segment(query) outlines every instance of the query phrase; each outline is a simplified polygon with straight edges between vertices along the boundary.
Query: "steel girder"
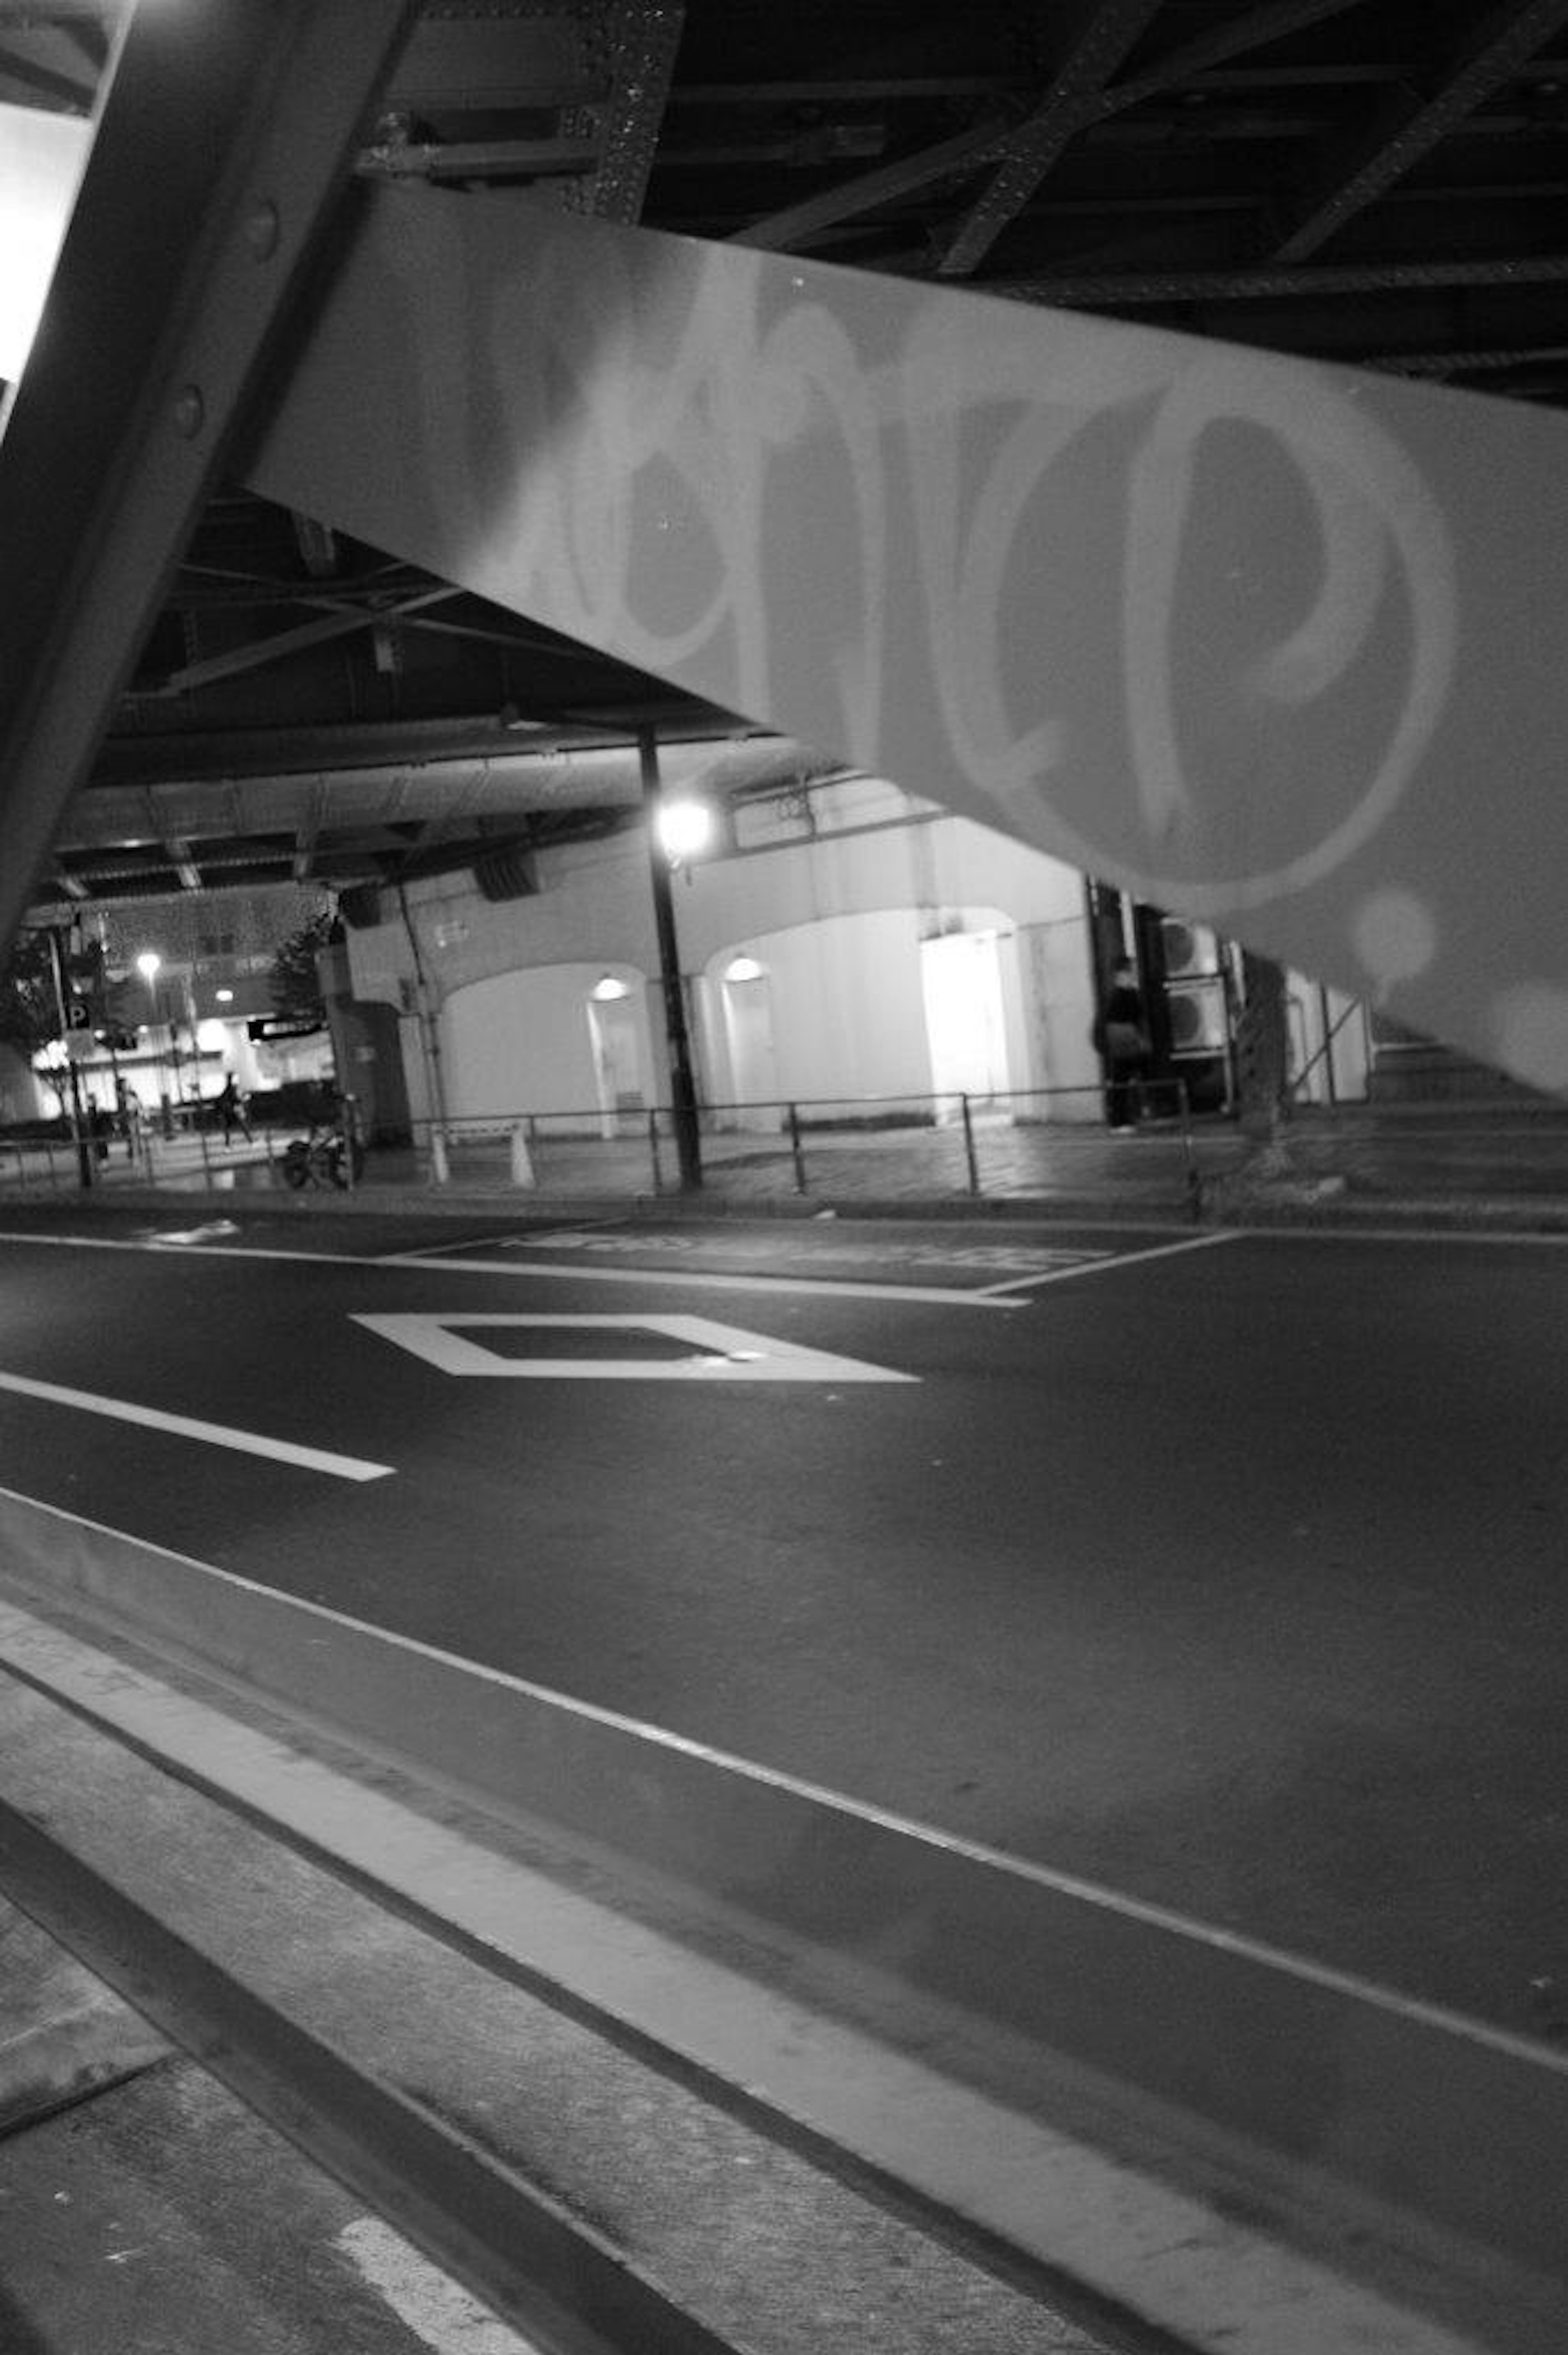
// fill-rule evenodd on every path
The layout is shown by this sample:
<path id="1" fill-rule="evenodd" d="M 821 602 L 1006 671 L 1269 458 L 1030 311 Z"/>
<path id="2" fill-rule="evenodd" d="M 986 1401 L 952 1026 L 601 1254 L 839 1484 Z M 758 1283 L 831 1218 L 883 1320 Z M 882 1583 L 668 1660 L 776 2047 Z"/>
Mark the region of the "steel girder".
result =
<path id="1" fill-rule="evenodd" d="M 1463 394 L 566 215 L 540 201 L 361 186 L 336 275 L 249 472 L 251 486 L 757 721 L 851 760 L 1372 1001 L 1542 1086 L 1568 1086 L 1568 942 L 1560 910 L 1568 828 L 1559 776 L 1568 687 L 1542 622 L 1568 603 L 1568 419 Z"/>
<path id="2" fill-rule="evenodd" d="M 310 259 L 370 107 L 415 13 L 414 0 L 233 0 L 222 8 L 139 8 L 123 45 L 37 344 L 0 444 L 0 941 L 10 938 L 69 795 L 85 773 L 260 365 Z"/>

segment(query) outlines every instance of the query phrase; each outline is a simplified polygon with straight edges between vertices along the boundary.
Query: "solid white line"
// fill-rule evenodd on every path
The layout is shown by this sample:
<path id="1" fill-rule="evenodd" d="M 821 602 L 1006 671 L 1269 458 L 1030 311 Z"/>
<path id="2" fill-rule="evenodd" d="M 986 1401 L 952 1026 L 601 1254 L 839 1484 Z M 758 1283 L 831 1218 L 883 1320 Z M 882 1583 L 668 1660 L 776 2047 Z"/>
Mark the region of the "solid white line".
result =
<path id="1" fill-rule="evenodd" d="M 790 1293 L 819 1296 L 1007 1309 L 1028 1304 L 992 1296 L 981 1290 L 868 1284 L 847 1282 L 662 1270 L 642 1270 L 465 1259 L 413 1252 L 372 1256 L 287 1249 L 162 1242 L 151 1240 L 34 1234 L 0 1231 L 0 1243 L 143 1252 L 164 1257 L 185 1252 L 205 1259 L 276 1261 L 379 1269 L 450 1272 L 453 1270 L 556 1279 L 661 1284 L 682 1284 L 701 1288 Z"/>
<path id="2" fill-rule="evenodd" d="M 0 1390 L 253 1455 L 362 1483 L 391 1476 L 393 1467 L 291 1443 L 18 1375 L 0 1372 Z"/>
<path id="3" fill-rule="evenodd" d="M 1383 2009 L 1461 2032 L 1472 2043 L 1540 2062 L 1541 2047 L 1468 2017 L 1451 2014 L 1420 1998 L 1397 1994 L 1342 1969 L 1022 1856 L 1001 1849 L 625 1712 L 564 1692 L 176 1550 L 53 1503 L 0 1486 L 0 1503 L 16 1504 L 44 1518 L 101 1535 L 289 1613 L 459 1672 L 466 1678 L 662 1750 L 692 1759 L 755 1786 L 805 1799 L 855 1822 L 885 1829 L 922 1849 L 952 1854 L 1020 1881 L 1075 1898 L 1129 1922 L 1173 1931 L 1207 1945 L 1284 1969 L 1298 1980 L 1345 1993 Z M 29 1608 L 0 1592 L 0 1619 L 26 1618 Z M 146 1680 L 134 1667 L 126 1673 L 125 1691 Z M 175 1708 L 203 1710 L 207 1704 L 181 1696 Z"/>
<path id="4" fill-rule="evenodd" d="M 981 1296 L 1004 1305 L 1000 1295 L 1097 1274 L 1134 1264 L 1237 1240 L 1244 1230 L 1222 1230 L 1135 1252 L 1111 1254 L 1090 1262 L 1018 1278 L 986 1289 Z"/>
<path id="5" fill-rule="evenodd" d="M 515 1261 L 429 1260 L 417 1253 L 384 1255 L 373 1264 L 392 1268 L 439 1268 L 442 1272 L 461 1266 L 485 1273 L 589 1282 L 683 1286 L 717 1290 L 761 1291 L 823 1297 L 900 1302 L 927 1305 L 1013 1308 L 1028 1304 L 994 1296 L 990 1289 L 867 1284 L 857 1281 L 755 1275 L 677 1269 L 643 1269 Z"/>

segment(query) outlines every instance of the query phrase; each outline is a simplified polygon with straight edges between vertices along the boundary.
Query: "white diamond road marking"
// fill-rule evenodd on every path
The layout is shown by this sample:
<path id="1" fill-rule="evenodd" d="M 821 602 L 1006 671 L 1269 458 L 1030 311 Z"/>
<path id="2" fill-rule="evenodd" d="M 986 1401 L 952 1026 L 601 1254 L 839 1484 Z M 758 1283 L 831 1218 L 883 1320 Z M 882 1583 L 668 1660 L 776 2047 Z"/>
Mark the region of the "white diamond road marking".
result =
<path id="1" fill-rule="evenodd" d="M 691 1316 L 538 1316 L 455 1311 L 442 1314 L 358 1313 L 351 1319 L 449 1374 L 473 1377 L 597 1380 L 663 1380 L 737 1383 L 816 1382 L 914 1382 L 915 1376 Z M 631 1348 L 624 1357 L 579 1359 L 545 1354 L 530 1357 L 503 1355 L 469 1337 L 474 1328 L 531 1329 L 545 1337 L 588 1329 L 626 1333 Z M 689 1344 L 691 1354 L 677 1358 L 633 1354 L 639 1332 Z"/>

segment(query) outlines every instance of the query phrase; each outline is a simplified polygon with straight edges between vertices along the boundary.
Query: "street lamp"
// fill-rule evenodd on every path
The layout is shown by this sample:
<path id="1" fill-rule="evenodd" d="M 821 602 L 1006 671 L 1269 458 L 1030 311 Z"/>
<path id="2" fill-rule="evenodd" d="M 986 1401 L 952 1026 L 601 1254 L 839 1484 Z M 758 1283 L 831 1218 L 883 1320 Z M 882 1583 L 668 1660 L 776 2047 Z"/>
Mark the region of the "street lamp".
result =
<path id="1" fill-rule="evenodd" d="M 160 1006 L 156 981 L 164 961 L 156 951 L 145 950 L 138 954 L 134 961 L 136 968 L 146 983 L 152 1017 L 150 1030 L 153 1035 L 153 1049 L 163 1131 L 166 1136 L 172 1134 L 172 1113 L 168 1099 L 164 1092 L 163 1055 L 154 1037 L 160 1023 Z M 177 1100 L 180 1087 L 178 1051 L 171 1023 L 168 1042 L 172 1064 L 171 1086 Z"/>
<path id="2" fill-rule="evenodd" d="M 697 1103 L 671 889 L 671 874 L 705 847 L 711 833 L 712 813 L 702 805 L 686 801 L 665 805 L 661 797 L 656 733 L 651 727 L 639 730 L 640 761 L 644 806 L 649 823 L 651 873 L 666 1034 L 671 1069 L 673 1122 L 682 1191 L 700 1190 L 702 1177 Z"/>
<path id="3" fill-rule="evenodd" d="M 656 819 L 657 837 L 672 872 L 678 871 L 708 847 L 714 830 L 714 814 L 710 805 L 689 798 L 668 802 L 660 800 Z"/>

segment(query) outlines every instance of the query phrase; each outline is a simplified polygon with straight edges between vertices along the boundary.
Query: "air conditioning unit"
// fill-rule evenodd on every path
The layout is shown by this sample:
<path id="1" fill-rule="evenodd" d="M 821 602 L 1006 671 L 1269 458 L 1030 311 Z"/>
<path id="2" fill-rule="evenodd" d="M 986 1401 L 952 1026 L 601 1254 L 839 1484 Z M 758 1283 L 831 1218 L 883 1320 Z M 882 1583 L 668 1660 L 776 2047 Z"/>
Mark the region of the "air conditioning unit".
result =
<path id="1" fill-rule="evenodd" d="M 1224 978 L 1216 974 L 1168 988 L 1165 1000 L 1172 1057 L 1217 1055 L 1224 1051 L 1228 1043 L 1227 1010 Z"/>
<path id="2" fill-rule="evenodd" d="M 1165 976 L 1171 980 L 1215 975 L 1221 971 L 1220 943 L 1217 935 L 1208 927 L 1169 916 L 1161 920 L 1161 945 Z"/>
<path id="3" fill-rule="evenodd" d="M 487 902 L 497 903 L 534 895 L 537 889 L 533 859 L 524 847 L 504 845 L 476 858 L 472 869 L 479 893 Z"/>

